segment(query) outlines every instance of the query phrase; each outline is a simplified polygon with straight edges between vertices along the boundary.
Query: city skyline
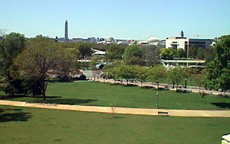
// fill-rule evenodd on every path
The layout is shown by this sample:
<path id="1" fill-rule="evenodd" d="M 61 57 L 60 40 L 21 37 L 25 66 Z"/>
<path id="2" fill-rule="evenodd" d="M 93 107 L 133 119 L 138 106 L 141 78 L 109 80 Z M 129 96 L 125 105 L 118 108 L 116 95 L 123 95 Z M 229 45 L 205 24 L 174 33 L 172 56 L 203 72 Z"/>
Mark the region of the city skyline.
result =
<path id="1" fill-rule="evenodd" d="M 51 37 L 64 37 L 64 23 L 66 19 L 68 22 L 68 35 L 70 39 L 80 37 L 84 38 L 91 37 L 102 37 L 107 38 L 111 36 L 120 39 L 131 39 L 144 40 L 153 36 L 163 39 L 174 36 L 179 36 L 181 30 L 185 32 L 185 37 L 196 37 L 198 34 L 200 38 L 212 38 L 230 34 L 230 21 L 228 18 L 230 15 L 230 11 L 228 7 L 230 0 L 222 0 L 218 1 L 214 0 L 209 0 L 195 1 L 190 0 L 184 1 L 170 0 L 140 1 L 136 0 L 118 1 L 113 0 L 109 1 L 102 0 L 100 1 L 69 1 L 67 2 L 62 0 L 58 1 L 34 1 L 24 0 L 22 1 L 1 1 L 2 11 L 0 14 L 1 20 L 0 29 L 6 29 L 6 33 L 15 32 L 23 33 L 27 37 L 34 37 L 40 34 Z"/>

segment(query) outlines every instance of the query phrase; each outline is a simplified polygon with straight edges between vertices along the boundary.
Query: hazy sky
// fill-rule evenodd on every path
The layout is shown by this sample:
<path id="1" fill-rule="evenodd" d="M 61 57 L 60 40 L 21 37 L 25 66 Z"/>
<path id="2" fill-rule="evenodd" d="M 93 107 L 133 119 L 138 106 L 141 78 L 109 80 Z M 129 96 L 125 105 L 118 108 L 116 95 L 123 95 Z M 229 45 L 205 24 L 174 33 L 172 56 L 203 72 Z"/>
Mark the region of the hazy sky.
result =
<path id="1" fill-rule="evenodd" d="M 86 38 L 91 37 L 102 37 L 106 38 L 111 36 L 115 38 L 134 39 L 139 39 L 144 40 L 152 36 L 162 39 L 173 36 L 179 36 L 182 29 L 187 37 L 194 37 L 196 34 L 203 38 L 211 38 L 218 37 L 222 35 L 230 34 L 230 0 L 0 0 L 0 29 L 7 29 L 6 33 L 15 32 L 23 33 L 27 37 L 33 37 L 39 34 L 51 37 L 64 37 L 64 28 L 65 20 L 68 20 L 69 26 L 69 38 L 78 37 Z"/>

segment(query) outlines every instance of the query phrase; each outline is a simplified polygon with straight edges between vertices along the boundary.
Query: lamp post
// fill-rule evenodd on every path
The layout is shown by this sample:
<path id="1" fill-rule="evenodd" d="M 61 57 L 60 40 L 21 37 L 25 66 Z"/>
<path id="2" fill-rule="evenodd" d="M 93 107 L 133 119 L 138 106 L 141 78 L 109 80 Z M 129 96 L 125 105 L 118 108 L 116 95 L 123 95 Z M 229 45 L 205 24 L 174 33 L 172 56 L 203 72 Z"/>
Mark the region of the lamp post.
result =
<path id="1" fill-rule="evenodd" d="M 185 78 L 185 83 L 184 88 L 187 88 L 187 78 Z"/>
<path id="2" fill-rule="evenodd" d="M 158 91 L 156 94 L 156 109 L 158 109 Z"/>

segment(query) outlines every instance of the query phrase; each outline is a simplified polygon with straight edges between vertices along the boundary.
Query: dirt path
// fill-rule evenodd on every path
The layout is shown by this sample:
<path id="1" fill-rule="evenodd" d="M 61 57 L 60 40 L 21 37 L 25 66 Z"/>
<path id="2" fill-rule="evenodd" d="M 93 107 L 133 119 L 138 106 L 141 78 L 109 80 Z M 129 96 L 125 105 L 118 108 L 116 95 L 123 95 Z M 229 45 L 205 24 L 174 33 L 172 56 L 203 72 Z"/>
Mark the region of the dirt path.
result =
<path id="1" fill-rule="evenodd" d="M 161 109 L 152 109 L 134 108 L 130 108 L 114 107 L 114 113 L 119 114 L 141 115 L 149 115 L 153 116 L 164 115 L 179 117 L 230 117 L 230 110 L 181 110 Z M 39 108 L 48 109 L 55 109 L 60 110 L 77 111 L 90 112 L 109 113 L 113 113 L 112 108 L 110 107 L 89 106 L 70 105 L 66 105 L 58 104 L 57 105 L 51 104 L 33 103 L 29 103 L 18 101 L 12 101 L 0 100 L 0 105 L 16 106 L 21 107 Z"/>

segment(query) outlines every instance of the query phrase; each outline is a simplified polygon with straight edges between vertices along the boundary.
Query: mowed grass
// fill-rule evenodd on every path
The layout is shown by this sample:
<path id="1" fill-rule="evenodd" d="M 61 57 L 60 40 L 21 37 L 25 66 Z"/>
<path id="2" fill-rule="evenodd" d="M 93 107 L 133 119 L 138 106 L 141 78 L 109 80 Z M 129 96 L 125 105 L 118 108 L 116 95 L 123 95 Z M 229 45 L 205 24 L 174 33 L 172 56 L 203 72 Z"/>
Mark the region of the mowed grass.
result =
<path id="1" fill-rule="evenodd" d="M 159 95 L 158 100 L 159 108 L 168 109 L 205 109 L 209 110 L 224 109 L 230 109 L 230 98 L 224 98 L 210 95 L 206 95 L 203 99 L 200 94 L 192 93 L 178 93 L 170 91 L 164 90 L 158 90 L 142 88 L 134 86 L 112 85 L 107 83 L 93 82 L 89 82 L 84 82 L 58 83 L 49 83 L 47 91 L 47 103 L 58 103 L 65 104 L 84 105 L 107 106 L 114 105 L 112 106 L 123 107 L 148 108 L 156 108 L 156 93 L 160 94 Z M 43 102 L 41 98 L 20 97 L 18 98 L 9 98 L 12 100 L 18 100 L 32 102 Z"/>
<path id="2" fill-rule="evenodd" d="M 1 131 L 0 138 L 0 143 L 8 144 L 31 143 L 47 143 L 74 144 L 78 143 L 83 144 L 89 143 L 100 144 L 125 144 L 130 143 L 135 144 L 164 144 L 168 143 L 173 144 L 217 144 L 221 142 L 221 136 L 230 132 L 229 128 L 230 122 L 230 118 L 190 118 L 168 117 L 144 116 L 122 115 L 116 115 L 116 118 L 112 118 L 111 114 L 91 113 L 68 111 L 52 110 L 28 108 L 13 107 L 7 106 L 0 106 L 0 127 Z"/>

